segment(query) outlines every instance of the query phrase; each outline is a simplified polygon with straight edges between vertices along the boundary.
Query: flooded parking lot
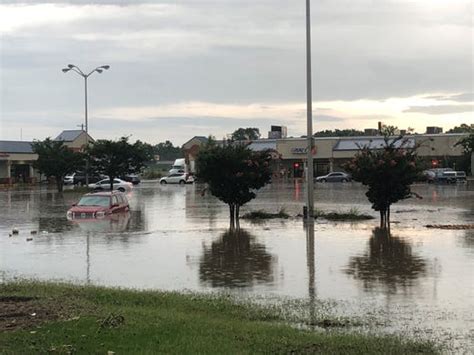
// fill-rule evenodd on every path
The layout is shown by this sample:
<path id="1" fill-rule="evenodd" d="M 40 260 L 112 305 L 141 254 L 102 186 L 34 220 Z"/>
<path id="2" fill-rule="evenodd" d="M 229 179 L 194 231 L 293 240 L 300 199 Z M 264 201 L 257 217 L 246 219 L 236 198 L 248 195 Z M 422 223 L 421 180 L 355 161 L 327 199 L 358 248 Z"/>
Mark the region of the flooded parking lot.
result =
<path id="1" fill-rule="evenodd" d="M 317 220 L 312 231 L 307 229 L 300 218 L 267 221 L 262 223 L 240 222 L 245 232 L 236 238 L 228 233 L 227 207 L 209 195 L 203 195 L 201 186 L 161 186 L 153 182 L 145 182 L 128 194 L 131 204 L 131 212 L 100 220 L 68 221 L 66 215 L 67 208 L 79 199 L 80 194 L 68 192 L 61 195 L 46 189 L 0 191 L 0 276 L 4 281 L 16 277 L 67 281 L 113 286 L 170 290 L 222 291 L 270 302 L 299 301 L 295 309 L 305 313 L 315 300 L 331 304 L 331 313 L 368 319 L 366 327 L 376 326 L 378 330 L 437 340 L 456 350 L 472 350 L 474 333 L 474 230 L 442 230 L 425 228 L 429 224 L 474 224 L 474 192 L 464 185 L 454 186 L 419 185 L 413 187 L 424 199 L 411 199 L 392 206 L 392 236 L 379 232 L 377 219 L 354 223 Z M 316 208 L 327 211 L 346 211 L 352 208 L 377 216 L 371 209 L 362 186 L 355 184 L 318 184 L 315 189 Z M 274 212 L 283 208 L 292 216 L 301 213 L 305 195 L 304 186 L 298 181 L 268 185 L 242 212 L 261 209 Z M 14 226 L 21 232 L 17 235 L 8 236 Z"/>

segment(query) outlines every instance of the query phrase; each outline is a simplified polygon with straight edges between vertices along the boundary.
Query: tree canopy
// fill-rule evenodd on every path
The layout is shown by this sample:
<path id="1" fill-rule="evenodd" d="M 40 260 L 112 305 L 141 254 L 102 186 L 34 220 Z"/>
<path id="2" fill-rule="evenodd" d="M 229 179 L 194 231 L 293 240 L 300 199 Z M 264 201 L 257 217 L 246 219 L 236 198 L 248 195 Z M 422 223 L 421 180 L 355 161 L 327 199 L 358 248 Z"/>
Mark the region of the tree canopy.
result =
<path id="1" fill-rule="evenodd" d="M 158 144 L 154 146 L 154 152 L 159 155 L 160 159 L 160 160 L 169 161 L 181 158 L 184 156 L 183 152 L 181 148 L 173 145 L 173 143 L 168 140 L 164 142 L 158 143 Z"/>
<path id="2" fill-rule="evenodd" d="M 463 148 L 463 157 L 461 161 L 461 168 L 466 170 L 465 171 L 469 174 L 470 174 L 474 173 L 472 170 L 472 161 L 473 157 L 472 157 L 474 150 L 474 130 L 471 130 L 470 134 L 467 136 L 459 140 L 460 141 L 456 143 L 456 146 L 462 146 Z"/>
<path id="3" fill-rule="evenodd" d="M 231 138 L 231 140 L 235 141 L 250 140 L 255 140 L 259 139 L 261 135 L 259 129 L 257 128 L 252 128 L 248 127 L 250 128 L 240 128 L 233 132 Z"/>
<path id="4" fill-rule="evenodd" d="M 230 219 L 231 228 L 238 227 L 239 215 L 239 207 L 256 197 L 255 191 L 271 181 L 270 156 L 269 152 L 255 152 L 240 144 L 228 144 L 224 146 L 218 146 L 211 141 L 199 152 L 196 162 L 197 176 L 200 181 L 207 183 L 210 193 L 225 203 L 229 205 Z"/>
<path id="5" fill-rule="evenodd" d="M 97 140 L 89 147 L 88 152 L 93 170 L 109 177 L 110 181 L 110 189 L 113 190 L 113 179 L 128 174 L 139 173 L 146 163 L 153 160 L 153 149 L 151 145 L 142 142 L 138 140 L 134 144 L 130 144 L 127 137 L 123 137 L 116 141 L 108 140 Z"/>
<path id="6" fill-rule="evenodd" d="M 55 141 L 48 138 L 43 141 L 34 141 L 32 144 L 32 149 L 34 153 L 38 154 L 38 158 L 32 165 L 42 174 L 48 177 L 54 177 L 56 182 L 57 188 L 60 193 L 63 189 L 63 180 L 66 175 L 74 172 L 84 165 L 84 155 L 78 152 L 75 152 L 66 146 L 63 141 Z"/>
<path id="7" fill-rule="evenodd" d="M 336 129 L 334 130 L 326 130 L 317 132 L 312 135 L 315 137 L 338 137 L 357 136 L 364 136 L 366 132 L 362 131 L 353 129 L 344 129 L 342 130 Z"/>
<path id="8" fill-rule="evenodd" d="M 384 146 L 379 149 L 371 149 L 367 146 L 362 147 L 353 160 L 344 166 L 347 171 L 351 173 L 354 180 L 360 182 L 369 187 L 366 195 L 371 203 L 373 209 L 380 212 L 381 222 L 381 228 L 390 228 L 390 206 L 400 200 L 408 198 L 413 196 L 410 186 L 418 177 L 421 170 L 421 166 L 420 161 L 416 153 L 416 148 L 408 146 L 408 139 L 401 137 L 403 136 L 392 137 L 391 134 L 394 130 L 389 128 L 384 133 Z"/>
<path id="9" fill-rule="evenodd" d="M 474 129 L 473 126 L 466 124 L 465 125 L 464 123 L 459 126 L 455 126 L 455 127 L 447 131 L 446 133 L 474 133 Z"/>

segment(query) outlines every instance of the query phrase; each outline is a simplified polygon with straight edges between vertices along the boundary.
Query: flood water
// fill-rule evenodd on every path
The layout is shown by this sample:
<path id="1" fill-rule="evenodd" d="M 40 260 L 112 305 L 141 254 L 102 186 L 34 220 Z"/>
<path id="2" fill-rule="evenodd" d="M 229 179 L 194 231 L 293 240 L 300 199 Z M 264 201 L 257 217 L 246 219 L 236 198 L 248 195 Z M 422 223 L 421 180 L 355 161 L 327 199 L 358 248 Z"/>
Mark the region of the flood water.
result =
<path id="1" fill-rule="evenodd" d="M 16 277 L 67 281 L 111 286 L 184 291 L 225 291 L 240 297 L 275 302 L 298 300 L 296 311 L 307 312 L 305 301 L 317 301 L 329 306 L 330 312 L 339 316 L 365 318 L 365 328 L 375 328 L 379 331 L 436 340 L 454 351 L 471 351 L 474 347 L 474 230 L 439 230 L 425 228 L 429 224 L 474 224 L 474 192 L 464 185 L 454 186 L 415 185 L 413 189 L 424 199 L 409 199 L 393 206 L 391 237 L 377 230 L 378 220 L 352 223 L 317 220 L 313 229 L 308 230 L 301 219 L 273 220 L 258 224 L 242 221 L 241 226 L 245 231 L 237 238 L 227 233 L 228 219 L 226 206 L 211 196 L 201 194 L 203 188 L 198 185 L 180 186 L 161 186 L 153 182 L 144 182 L 128 194 L 132 212 L 97 221 L 67 221 L 66 210 L 80 195 L 71 191 L 61 195 L 46 189 L 0 191 L 0 280 L 9 280 Z M 318 184 L 315 191 L 316 208 L 328 211 L 346 211 L 352 208 L 377 216 L 371 209 L 362 186 L 355 184 Z M 260 191 L 256 199 L 243 208 L 242 212 L 261 209 L 277 212 L 282 207 L 292 216 L 300 213 L 304 204 L 304 186 L 299 181 L 273 184 Z M 21 230 L 18 235 L 8 236 L 14 226 Z"/>

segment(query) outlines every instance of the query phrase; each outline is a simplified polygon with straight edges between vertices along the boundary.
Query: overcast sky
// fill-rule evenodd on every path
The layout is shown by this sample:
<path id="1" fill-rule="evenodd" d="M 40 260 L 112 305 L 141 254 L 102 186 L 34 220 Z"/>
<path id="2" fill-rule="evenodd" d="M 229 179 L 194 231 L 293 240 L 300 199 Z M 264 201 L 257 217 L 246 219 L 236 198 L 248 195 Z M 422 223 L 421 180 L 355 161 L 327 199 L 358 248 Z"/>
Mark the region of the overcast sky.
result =
<path id="1" fill-rule="evenodd" d="M 272 124 L 286 124 L 290 136 L 305 135 L 305 0 L 231 0 L 123 1 L 17 2 L 0 0 L 0 139 L 15 140 L 29 140 L 55 136 L 64 129 L 76 129 L 84 120 L 84 104 L 83 79 L 74 73 L 63 74 L 61 69 L 71 62 L 86 71 L 107 63 L 111 70 L 89 77 L 89 132 L 95 138 L 117 138 L 123 135 L 153 143 L 168 139 L 180 145 L 195 135 L 213 135 L 220 138 L 240 127 L 258 127 L 265 135 Z M 446 129 L 462 123 L 474 123 L 473 38 L 473 1 L 467 0 L 312 0 L 314 130 L 342 128 L 376 128 L 378 120 L 403 128 L 412 127 L 422 134 L 428 125 L 442 126 Z"/>

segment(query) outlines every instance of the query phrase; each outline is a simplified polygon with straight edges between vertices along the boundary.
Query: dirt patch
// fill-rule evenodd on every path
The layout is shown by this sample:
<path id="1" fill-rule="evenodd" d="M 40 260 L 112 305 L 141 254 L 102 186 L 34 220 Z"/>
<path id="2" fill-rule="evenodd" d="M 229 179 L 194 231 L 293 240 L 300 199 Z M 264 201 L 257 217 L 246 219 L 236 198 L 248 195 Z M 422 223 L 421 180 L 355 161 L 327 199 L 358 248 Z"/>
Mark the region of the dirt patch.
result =
<path id="1" fill-rule="evenodd" d="M 0 332 L 34 327 L 46 321 L 55 320 L 59 318 L 59 313 L 56 308 L 58 307 L 52 303 L 44 302 L 38 298 L 17 296 L 0 296 Z"/>
<path id="2" fill-rule="evenodd" d="M 60 320 L 71 320 L 86 312 L 86 307 L 75 304 L 75 302 L 62 302 L 54 298 L 27 297 L 12 295 L 7 296 L 0 296 L 0 332 L 5 331 L 11 331 L 21 329 L 33 328 L 45 322 Z M 88 307 L 89 312 L 95 307 Z"/>

